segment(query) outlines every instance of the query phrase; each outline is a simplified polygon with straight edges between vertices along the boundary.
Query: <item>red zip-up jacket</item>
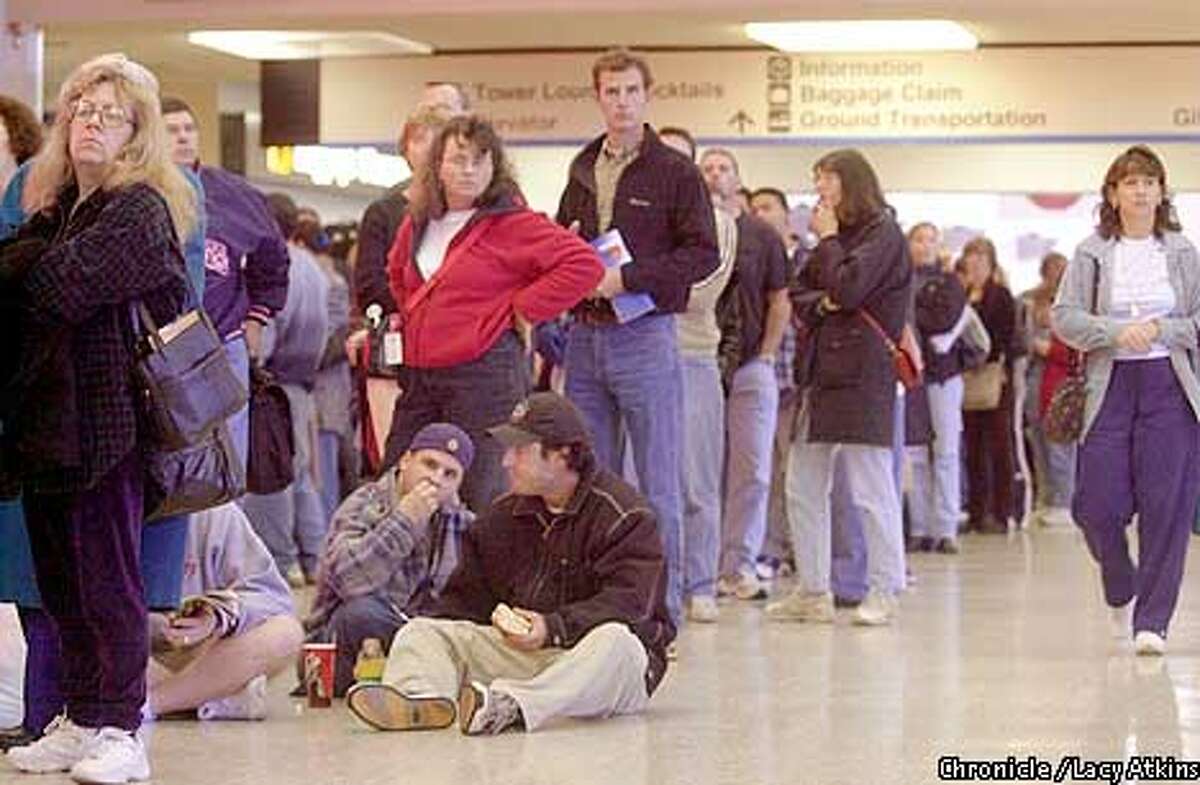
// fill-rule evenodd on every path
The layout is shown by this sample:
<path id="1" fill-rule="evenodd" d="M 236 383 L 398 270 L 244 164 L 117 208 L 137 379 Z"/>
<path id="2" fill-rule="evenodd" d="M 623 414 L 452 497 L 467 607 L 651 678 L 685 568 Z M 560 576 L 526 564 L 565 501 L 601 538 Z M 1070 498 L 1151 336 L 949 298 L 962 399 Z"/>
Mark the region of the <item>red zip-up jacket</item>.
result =
<path id="1" fill-rule="evenodd" d="M 426 225 L 416 225 L 410 215 L 404 220 L 388 257 L 389 282 L 402 319 L 404 366 L 421 368 L 450 367 L 482 357 L 513 325 L 515 312 L 534 324 L 556 317 L 594 291 L 603 276 L 603 266 L 592 247 L 542 214 L 511 203 L 480 209 L 451 242 L 442 265 L 428 281 L 423 278 L 415 258 Z"/>

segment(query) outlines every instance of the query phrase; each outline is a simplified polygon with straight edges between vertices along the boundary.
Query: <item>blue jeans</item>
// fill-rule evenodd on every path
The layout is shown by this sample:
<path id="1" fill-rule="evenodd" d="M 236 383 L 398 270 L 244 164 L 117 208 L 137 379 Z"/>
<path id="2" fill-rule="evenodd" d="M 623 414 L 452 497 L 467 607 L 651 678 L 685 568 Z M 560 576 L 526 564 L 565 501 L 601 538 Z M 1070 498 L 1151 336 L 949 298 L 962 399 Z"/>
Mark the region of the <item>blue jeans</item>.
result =
<path id="1" fill-rule="evenodd" d="M 685 557 L 685 595 L 690 596 L 715 596 L 720 541 L 722 466 L 725 450 L 724 397 L 717 360 L 713 357 L 695 357 L 683 356 L 682 360 L 684 397 L 683 408 L 685 425 L 682 449 L 683 534 Z"/>
<path id="2" fill-rule="evenodd" d="M 933 444 L 909 447 L 908 454 L 913 471 L 911 492 L 908 497 L 911 514 L 911 533 L 912 537 L 953 538 L 957 535 L 959 511 L 961 507 L 961 465 L 963 378 L 960 374 L 940 383 L 928 382 L 926 388 L 934 435 Z"/>
<path id="3" fill-rule="evenodd" d="M 744 364 L 734 372 L 727 408 L 728 449 L 721 572 L 728 577 L 743 573 L 752 575 L 766 535 L 771 482 L 772 455 L 778 412 L 779 391 L 773 363 L 756 358 Z"/>
<path id="4" fill-rule="evenodd" d="M 621 427 L 628 430 L 640 487 L 657 516 L 668 572 L 667 608 L 677 625 L 682 617 L 683 573 L 681 466 L 681 443 L 683 431 L 682 398 L 683 380 L 673 316 L 653 314 L 624 325 L 596 326 L 577 323 L 569 332 L 565 366 L 567 395 L 581 411 L 591 431 L 599 465 L 620 475 Z"/>
<path id="5" fill-rule="evenodd" d="M 340 468 L 339 459 L 340 447 L 339 436 L 338 432 L 321 429 L 318 433 L 318 452 L 319 474 L 321 486 L 319 492 L 325 520 L 330 521 L 340 501 Z"/>
<path id="6" fill-rule="evenodd" d="M 245 467 L 249 449 L 249 408 L 248 404 L 229 418 L 228 423 L 229 433 L 234 446 Z M 249 390 L 249 358 L 247 346 L 244 337 L 239 336 L 229 339 L 225 343 L 225 349 L 232 368 L 237 378 L 243 379 Z"/>
<path id="7" fill-rule="evenodd" d="M 385 596 L 380 594 L 370 594 L 350 599 L 335 609 L 324 629 L 311 636 L 309 640 L 334 641 L 337 645 L 334 682 L 334 695 L 342 698 L 354 681 L 353 673 L 357 656 L 365 639 L 377 638 L 382 644 L 385 653 L 389 650 L 396 634 L 409 618 Z"/>

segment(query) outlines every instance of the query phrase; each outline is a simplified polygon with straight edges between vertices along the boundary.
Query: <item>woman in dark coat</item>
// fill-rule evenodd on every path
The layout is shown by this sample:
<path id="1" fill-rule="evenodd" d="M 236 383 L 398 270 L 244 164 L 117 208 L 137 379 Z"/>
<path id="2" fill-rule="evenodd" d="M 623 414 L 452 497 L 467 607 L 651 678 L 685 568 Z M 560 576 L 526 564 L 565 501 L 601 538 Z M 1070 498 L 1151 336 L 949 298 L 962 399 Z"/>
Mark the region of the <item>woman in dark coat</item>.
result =
<path id="1" fill-rule="evenodd" d="M 862 517 L 868 552 L 868 595 L 855 612 L 855 623 L 874 625 L 888 624 L 895 610 L 895 596 L 905 585 L 901 508 L 893 477 L 893 435 L 898 380 L 884 339 L 868 322 L 873 318 L 892 341 L 899 341 L 910 303 L 912 274 L 905 237 L 896 223 L 869 162 L 856 150 L 839 150 L 822 157 L 813 168 L 819 200 L 810 227 L 820 237 L 793 298 L 794 311 L 810 331 L 805 372 L 797 375 L 807 380 L 787 475 L 787 501 L 792 522 L 799 584 L 793 594 L 767 607 L 768 616 L 782 620 L 829 622 L 834 618 L 830 585 L 830 499 L 834 462 L 840 456 L 846 463 L 852 501 Z"/>
<path id="2" fill-rule="evenodd" d="M 148 639 L 139 550 L 143 508 L 143 454 L 149 446 L 139 398 L 132 382 L 135 353 L 131 307 L 142 300 L 159 324 L 167 324 L 179 314 L 188 290 L 178 236 L 186 236 L 196 219 L 196 200 L 182 173 L 170 161 L 154 75 L 120 55 L 105 55 L 80 66 L 63 84 L 49 141 L 32 165 L 24 192 L 24 207 L 30 218 L 0 253 L 3 296 L 20 314 L 19 335 L 0 356 L 3 372 L 4 467 L 18 473 L 38 587 L 61 640 L 61 688 L 67 709 L 37 742 L 8 750 L 8 761 L 23 772 L 69 771 L 80 782 L 123 782 L 150 776 L 145 748 L 137 733 L 145 697 Z"/>
<path id="3" fill-rule="evenodd" d="M 998 405 L 994 408 L 964 412 L 963 422 L 968 474 L 968 531 L 987 533 L 1006 533 L 1014 507 L 1014 460 L 1012 426 L 1013 396 L 1013 360 L 1023 348 L 1016 345 L 1016 310 L 1014 298 L 1002 281 L 994 244 L 986 238 L 978 237 L 967 244 L 962 251 L 963 265 L 967 279 L 968 299 L 983 321 L 991 340 L 991 350 L 986 362 L 999 365 L 1003 374 L 1003 384 Z"/>

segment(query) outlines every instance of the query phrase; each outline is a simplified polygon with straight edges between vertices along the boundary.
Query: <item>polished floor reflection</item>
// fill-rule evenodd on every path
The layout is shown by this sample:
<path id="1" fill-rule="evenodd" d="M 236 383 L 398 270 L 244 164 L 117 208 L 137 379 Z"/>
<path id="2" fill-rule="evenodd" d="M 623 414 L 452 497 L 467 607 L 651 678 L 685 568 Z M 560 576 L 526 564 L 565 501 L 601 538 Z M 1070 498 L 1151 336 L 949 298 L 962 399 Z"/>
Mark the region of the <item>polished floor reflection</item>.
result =
<path id="1" fill-rule="evenodd" d="M 842 617 L 834 628 L 765 623 L 758 604 L 724 603 L 720 625 L 686 628 L 680 640 L 681 656 L 645 716 L 593 723 L 569 722 L 536 733 L 465 739 L 455 731 L 384 735 L 357 728 L 342 707 L 309 711 L 287 697 L 288 678 L 272 682 L 273 716 L 263 723 L 160 722 L 150 727 L 155 781 L 172 785 L 258 783 L 498 783 L 559 785 L 565 783 L 746 783 L 936 783 L 938 758 L 949 755 L 971 760 L 1037 757 L 1056 766 L 1069 756 L 1098 761 L 1148 754 L 1200 761 L 1200 628 L 1193 611 L 1200 564 L 1193 558 L 1165 661 L 1135 660 L 1128 645 L 1111 640 L 1094 569 L 1074 532 L 1036 532 L 966 539 L 961 556 L 919 555 L 910 562 L 917 582 L 902 603 L 902 621 L 888 629 L 854 628 Z M 25 779 L 3 770 L 0 781 L 17 783 Z"/>

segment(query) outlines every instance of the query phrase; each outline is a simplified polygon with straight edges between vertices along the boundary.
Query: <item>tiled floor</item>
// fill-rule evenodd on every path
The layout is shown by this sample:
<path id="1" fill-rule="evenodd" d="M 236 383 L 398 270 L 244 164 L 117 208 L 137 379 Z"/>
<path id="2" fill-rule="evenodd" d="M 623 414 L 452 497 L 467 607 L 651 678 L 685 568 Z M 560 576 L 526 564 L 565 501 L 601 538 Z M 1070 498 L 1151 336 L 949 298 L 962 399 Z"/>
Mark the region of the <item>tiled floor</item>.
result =
<path id="1" fill-rule="evenodd" d="M 1030 532 L 1001 537 L 968 537 L 961 556 L 919 555 L 911 561 L 918 582 L 904 599 L 900 624 L 884 629 L 852 628 L 843 617 L 834 628 L 764 623 L 758 606 L 744 603 L 723 605 L 720 625 L 685 629 L 680 642 L 681 656 L 644 716 L 603 722 L 566 722 L 535 734 L 508 734 L 494 738 L 464 738 L 456 730 L 405 734 L 378 734 L 357 728 L 343 708 L 309 711 L 287 698 L 288 679 L 273 681 L 273 716 L 263 723 L 160 722 L 150 727 L 155 781 L 171 785 L 260 783 L 386 784 L 415 783 L 558 785 L 566 783 L 743 784 L 936 782 L 938 757 L 993 758 L 1038 756 L 1056 766 L 1069 755 L 1104 761 L 1153 754 L 1200 760 L 1200 624 L 1196 623 L 1194 586 L 1200 565 L 1193 561 L 1166 661 L 1135 661 L 1127 645 L 1111 640 L 1094 570 L 1075 532 Z M 0 781 L 18 783 L 25 779 L 0 769 Z M 47 785 L 61 781 L 43 776 L 29 781 Z"/>

